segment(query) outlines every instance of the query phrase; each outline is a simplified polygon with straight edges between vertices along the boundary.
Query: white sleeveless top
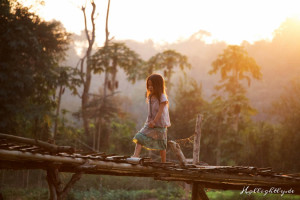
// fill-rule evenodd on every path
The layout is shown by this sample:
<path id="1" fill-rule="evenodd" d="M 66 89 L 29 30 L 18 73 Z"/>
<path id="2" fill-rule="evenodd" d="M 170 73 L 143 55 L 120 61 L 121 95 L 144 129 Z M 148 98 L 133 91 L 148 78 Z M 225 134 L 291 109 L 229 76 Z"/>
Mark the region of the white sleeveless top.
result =
<path id="1" fill-rule="evenodd" d="M 159 107 L 159 103 L 158 99 L 154 96 L 151 96 L 151 102 L 149 98 L 148 103 L 148 116 L 146 122 L 147 124 L 151 121 L 155 119 L 156 114 L 158 113 Z M 171 125 L 169 115 L 168 104 L 165 104 L 160 120 L 159 120 L 155 123 L 155 127 L 170 127 Z M 160 103 L 164 102 L 168 102 L 168 100 L 165 94 L 162 94 L 161 96 Z"/>

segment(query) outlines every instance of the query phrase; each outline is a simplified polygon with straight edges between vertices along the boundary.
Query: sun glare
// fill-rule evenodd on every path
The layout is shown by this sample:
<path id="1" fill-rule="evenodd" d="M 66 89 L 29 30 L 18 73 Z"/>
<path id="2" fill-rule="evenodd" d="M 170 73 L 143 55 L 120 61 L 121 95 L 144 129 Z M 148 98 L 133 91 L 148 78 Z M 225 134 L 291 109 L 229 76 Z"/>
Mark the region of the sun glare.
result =
<path id="1" fill-rule="evenodd" d="M 132 0 L 128 1 L 120 0 L 113 0 L 110 7 L 109 26 L 110 36 L 120 40 L 130 39 L 142 42 L 149 39 L 153 40 L 156 43 L 170 43 L 189 38 L 192 35 L 200 30 L 205 30 L 212 35 L 202 38 L 205 42 L 210 43 L 217 41 L 224 41 L 229 44 L 239 44 L 244 41 L 252 42 L 263 39 L 268 40 L 272 40 L 272 34 L 288 17 L 297 16 L 300 20 L 300 13 L 297 0 L 281 0 L 269 1 L 251 0 L 247 1 L 231 0 L 215 0 L 207 1 L 189 0 L 185 1 L 175 0 L 154 0 L 150 1 L 142 0 Z M 68 31 L 78 34 L 84 29 L 83 17 L 80 4 L 75 0 L 45 0 L 45 6 L 40 6 L 37 11 L 40 16 L 47 20 L 55 19 L 61 21 Z M 99 14 L 96 19 L 97 44 L 102 44 L 105 37 L 105 18 L 107 2 L 97 1 L 97 11 Z M 24 1 L 25 6 L 32 5 L 36 0 Z M 87 13 L 91 9 L 87 0 Z"/>

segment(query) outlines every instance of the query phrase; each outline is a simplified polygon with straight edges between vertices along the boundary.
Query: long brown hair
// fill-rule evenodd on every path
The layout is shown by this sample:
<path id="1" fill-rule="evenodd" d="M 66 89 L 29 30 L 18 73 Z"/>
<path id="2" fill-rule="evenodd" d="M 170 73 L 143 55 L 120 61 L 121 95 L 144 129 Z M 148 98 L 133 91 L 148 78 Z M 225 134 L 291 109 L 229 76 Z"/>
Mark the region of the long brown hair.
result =
<path id="1" fill-rule="evenodd" d="M 159 101 L 160 103 L 161 95 L 164 94 L 167 96 L 165 90 L 165 82 L 163 77 L 159 74 L 151 74 L 151 75 L 147 77 L 146 81 L 147 95 L 147 99 L 151 98 L 150 97 L 150 91 L 148 89 L 148 81 L 151 80 L 153 88 L 153 95 L 155 95 Z"/>

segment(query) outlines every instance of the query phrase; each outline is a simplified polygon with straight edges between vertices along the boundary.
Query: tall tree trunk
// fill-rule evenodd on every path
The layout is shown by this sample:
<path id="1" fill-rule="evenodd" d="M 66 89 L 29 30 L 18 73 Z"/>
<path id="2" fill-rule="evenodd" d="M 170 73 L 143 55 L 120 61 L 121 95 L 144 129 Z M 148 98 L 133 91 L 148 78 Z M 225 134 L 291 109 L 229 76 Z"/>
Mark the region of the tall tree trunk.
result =
<path id="1" fill-rule="evenodd" d="M 87 107 L 89 99 L 88 92 L 89 92 L 90 84 L 91 83 L 86 83 L 85 82 L 84 87 L 82 98 L 82 114 L 83 122 L 85 133 L 85 134 L 89 136 L 90 135 L 89 132 L 89 121 L 87 113 Z M 86 79 L 87 82 L 90 82 L 91 80 L 91 78 Z M 87 71 L 87 77 L 88 75 L 89 71 L 88 73 Z"/>
<path id="2" fill-rule="evenodd" d="M 63 91 L 63 87 L 62 84 L 59 88 L 58 99 L 56 111 L 55 118 L 54 127 L 53 138 L 55 144 L 55 142 L 57 132 L 58 120 L 60 109 L 61 99 Z"/>
<path id="3" fill-rule="evenodd" d="M 114 59 L 112 64 L 111 77 L 111 94 L 113 94 L 116 88 L 116 82 L 117 66 L 117 61 L 118 60 Z"/>
<path id="4" fill-rule="evenodd" d="M 98 152 L 100 152 L 100 148 L 101 136 L 101 131 L 102 123 L 102 119 L 99 119 L 98 124 L 99 124 L 98 127 L 97 137 L 98 135 L 97 142 L 97 147 L 96 147 Z"/>
<path id="5" fill-rule="evenodd" d="M 109 36 L 108 25 L 108 21 L 110 6 L 110 0 L 108 2 L 108 4 L 106 18 L 106 24 L 105 31 L 106 35 L 105 42 L 104 46 L 107 46 L 109 41 Z M 105 98 L 107 94 L 108 78 L 108 74 L 109 74 L 108 70 L 109 66 L 109 64 L 108 62 L 106 67 L 105 65 L 105 73 L 104 88 L 104 101 L 105 99 Z"/>
<path id="6" fill-rule="evenodd" d="M 109 41 L 109 36 L 108 25 L 108 21 L 110 6 L 110 0 L 108 2 L 108 4 L 106 18 L 106 22 L 105 33 L 106 35 L 105 42 L 104 46 L 107 46 Z M 109 64 L 108 62 L 106 67 L 105 65 L 105 73 L 104 88 L 103 92 L 104 92 L 104 100 L 105 102 L 105 98 L 107 94 L 108 78 L 108 74 L 109 74 L 108 70 L 109 66 Z"/>
<path id="7" fill-rule="evenodd" d="M 218 122 L 217 131 L 217 145 L 216 160 L 216 165 L 219 166 L 221 162 L 221 127 L 220 129 L 221 124 L 222 123 Z"/>
<path id="8" fill-rule="evenodd" d="M 108 67 L 109 69 L 109 64 L 108 62 L 106 67 L 105 65 L 105 74 L 103 90 L 103 99 L 99 107 L 104 106 L 105 106 L 106 102 L 107 92 L 109 78 L 109 74 Z M 103 120 L 102 116 L 99 116 L 97 122 L 98 120 L 98 136 L 97 145 L 97 150 L 100 151 L 102 132 L 101 132 L 103 124 L 104 118 Z M 105 44 L 103 45 L 107 46 L 109 41 L 108 21 L 108 20 L 110 8 L 110 0 L 108 2 L 108 4 L 106 16 L 105 37 Z"/>
<path id="9" fill-rule="evenodd" d="M 168 66 L 167 79 L 167 86 L 168 92 L 170 95 L 171 87 L 171 82 L 172 70 L 172 66 Z"/>
<path id="10" fill-rule="evenodd" d="M 96 129 L 96 130 L 93 135 L 93 143 L 92 141 L 93 147 L 94 152 L 96 149 L 97 136 L 97 132 L 98 132 L 99 127 L 97 124 Z M 95 124 L 97 121 L 98 120 L 95 120 Z"/>
<path id="11" fill-rule="evenodd" d="M 86 7 L 82 7 L 82 9 L 84 16 L 85 29 L 86 37 L 88 41 L 88 48 L 84 57 L 81 61 L 81 72 L 83 72 L 84 64 L 86 60 L 86 66 L 85 77 L 82 76 L 83 83 L 84 89 L 83 87 L 82 102 L 82 115 L 85 134 L 89 136 L 89 121 L 86 110 L 89 100 L 89 93 L 92 75 L 92 70 L 90 66 L 88 65 L 90 56 L 92 51 L 92 49 L 95 39 L 95 26 L 94 17 L 96 6 L 96 5 L 93 1 L 91 2 L 93 9 L 92 8 L 91 18 L 92 28 L 91 37 L 88 31 L 87 24 L 85 8 Z"/>

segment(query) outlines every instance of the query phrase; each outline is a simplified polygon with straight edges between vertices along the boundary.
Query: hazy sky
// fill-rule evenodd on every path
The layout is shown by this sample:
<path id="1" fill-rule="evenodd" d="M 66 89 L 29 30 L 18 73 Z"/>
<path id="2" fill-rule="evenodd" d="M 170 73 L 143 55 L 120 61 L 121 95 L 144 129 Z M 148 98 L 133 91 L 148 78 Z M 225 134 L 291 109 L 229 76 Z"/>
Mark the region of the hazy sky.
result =
<path id="1" fill-rule="evenodd" d="M 203 30 L 211 33 L 210 37 L 204 38 L 208 43 L 215 40 L 220 41 L 224 41 L 230 44 L 239 44 L 244 40 L 251 42 L 262 39 L 271 39 L 273 31 L 288 17 L 296 17 L 300 18 L 300 0 L 193 0 L 111 0 L 109 23 L 110 36 L 114 36 L 116 40 L 130 39 L 139 41 L 152 40 L 157 43 L 162 44 L 166 42 L 175 42 L 187 38 L 196 32 Z M 80 9 L 82 5 L 87 5 L 87 11 L 90 11 L 90 0 L 45 0 L 45 5 L 34 8 L 40 16 L 47 20 L 56 19 L 62 22 L 68 31 L 78 33 L 84 28 L 82 9 Z M 107 4 L 108 0 L 96 0 L 97 10 L 98 16 L 96 22 L 96 36 L 99 44 L 103 43 L 105 36 L 105 19 Z M 36 0 L 26 0 L 25 5 L 33 4 Z"/>

